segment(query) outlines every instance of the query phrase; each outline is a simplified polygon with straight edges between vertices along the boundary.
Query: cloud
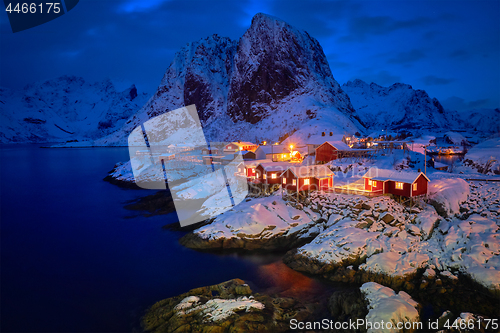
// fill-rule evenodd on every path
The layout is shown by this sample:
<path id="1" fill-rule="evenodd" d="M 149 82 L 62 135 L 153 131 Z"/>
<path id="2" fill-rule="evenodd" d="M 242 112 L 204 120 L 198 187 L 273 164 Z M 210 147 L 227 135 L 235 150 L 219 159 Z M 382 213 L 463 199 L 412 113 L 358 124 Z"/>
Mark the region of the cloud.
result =
<path id="1" fill-rule="evenodd" d="M 364 41 L 371 35 L 384 35 L 402 29 L 413 28 L 427 25 L 434 20 L 424 17 L 419 17 L 408 20 L 397 20 L 388 16 L 364 16 L 362 17 L 353 17 L 349 22 L 349 35 L 343 37 L 339 40 L 343 42 L 360 41 Z"/>
<path id="2" fill-rule="evenodd" d="M 163 2 L 169 1 L 167 0 L 128 0 L 118 6 L 118 10 L 121 11 L 128 13 L 135 12 L 145 12 L 153 10 L 161 6 Z"/>
<path id="3" fill-rule="evenodd" d="M 455 96 L 451 97 L 441 101 L 441 103 L 446 109 L 460 111 L 468 111 L 479 108 L 485 108 L 490 107 L 490 99 L 480 99 L 471 101 L 467 101 L 462 98 Z"/>
<path id="4" fill-rule="evenodd" d="M 401 52 L 394 57 L 388 60 L 388 63 L 399 64 L 407 64 L 412 63 L 421 59 L 425 57 L 425 54 L 419 50 L 415 49 L 412 50 L 407 52 Z"/>
<path id="5" fill-rule="evenodd" d="M 449 57 L 452 58 L 465 59 L 469 57 L 469 52 L 463 49 L 457 49 L 449 54 Z"/>
<path id="6" fill-rule="evenodd" d="M 352 12 L 356 12 L 361 8 L 359 4 L 348 1 L 334 1 L 320 0 L 298 1 L 280 0 L 268 1 L 264 1 L 267 5 L 264 7 L 269 9 L 269 13 L 278 17 L 290 24 L 306 31 L 312 36 L 316 38 L 329 37 L 337 33 L 340 21 L 344 21 L 346 17 L 350 17 Z"/>
<path id="7" fill-rule="evenodd" d="M 452 79 L 440 78 L 433 75 L 429 75 L 424 77 L 423 76 L 422 80 L 424 84 L 429 86 L 434 85 L 445 85 L 450 83 L 454 81 L 454 79 Z"/>

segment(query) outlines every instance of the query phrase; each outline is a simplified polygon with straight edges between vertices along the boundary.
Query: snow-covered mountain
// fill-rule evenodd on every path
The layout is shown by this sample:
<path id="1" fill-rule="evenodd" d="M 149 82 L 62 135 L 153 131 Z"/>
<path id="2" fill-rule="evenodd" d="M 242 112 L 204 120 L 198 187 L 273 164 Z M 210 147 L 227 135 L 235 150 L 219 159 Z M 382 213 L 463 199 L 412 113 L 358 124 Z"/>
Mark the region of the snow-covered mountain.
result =
<path id="1" fill-rule="evenodd" d="M 500 133 L 500 108 L 494 109 L 476 109 L 469 111 L 464 111 L 459 113 L 459 115 L 464 124 L 467 124 L 467 127 L 471 129 L 482 133 L 489 134 Z"/>
<path id="2" fill-rule="evenodd" d="M 342 89 L 347 93 L 357 113 L 367 128 L 372 129 L 431 129 L 431 130 L 452 128 L 458 126 L 456 114 L 445 110 L 436 98 L 430 98 L 426 92 L 422 90 L 415 90 L 409 84 L 396 83 L 389 87 L 383 87 L 373 83 L 369 84 L 361 80 L 348 81 L 348 82 L 342 85 Z"/>
<path id="3" fill-rule="evenodd" d="M 117 92 L 110 80 L 93 83 L 86 83 L 82 78 L 73 76 L 63 76 L 58 78 L 39 83 L 31 84 L 20 90 L 12 90 L 0 87 L 0 142 L 4 143 L 13 142 L 44 142 L 74 140 L 96 139 L 112 132 L 121 127 L 128 118 L 136 112 L 147 101 L 147 94 L 138 94 L 135 85 L 121 92 Z"/>
<path id="4" fill-rule="evenodd" d="M 157 91 L 151 100 L 118 131 L 96 142 L 103 145 L 126 145 L 127 135 L 137 126 L 153 117 L 189 104 L 195 104 L 208 139 L 212 141 L 234 140 L 238 139 L 257 142 L 261 140 L 276 140 L 286 134 L 293 134 L 299 140 L 322 131 L 332 131 L 336 133 L 354 132 L 364 130 L 347 96 L 333 77 L 323 51 L 318 42 L 306 32 L 299 30 L 276 18 L 263 14 L 257 14 L 252 20 L 251 26 L 239 40 L 235 41 L 215 35 L 188 44 L 178 52 L 165 74 Z"/>

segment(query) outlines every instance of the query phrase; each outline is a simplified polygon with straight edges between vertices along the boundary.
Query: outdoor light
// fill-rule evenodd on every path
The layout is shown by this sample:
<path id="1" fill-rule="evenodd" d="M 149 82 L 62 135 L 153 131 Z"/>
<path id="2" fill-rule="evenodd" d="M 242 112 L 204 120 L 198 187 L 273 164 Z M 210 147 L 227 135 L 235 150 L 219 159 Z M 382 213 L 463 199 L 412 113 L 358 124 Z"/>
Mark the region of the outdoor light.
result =
<path id="1" fill-rule="evenodd" d="M 290 145 L 290 149 L 293 149 L 293 145 Z"/>

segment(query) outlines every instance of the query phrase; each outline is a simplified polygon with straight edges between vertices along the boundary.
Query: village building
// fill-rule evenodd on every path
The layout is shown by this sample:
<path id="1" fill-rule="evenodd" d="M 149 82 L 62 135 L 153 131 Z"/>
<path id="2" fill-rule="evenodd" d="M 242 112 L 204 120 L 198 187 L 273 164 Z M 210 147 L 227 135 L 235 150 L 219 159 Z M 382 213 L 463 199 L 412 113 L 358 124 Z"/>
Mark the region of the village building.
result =
<path id="1" fill-rule="evenodd" d="M 326 141 L 335 141 L 342 142 L 343 136 L 338 134 L 334 134 L 333 132 L 322 132 L 321 135 L 314 135 L 305 140 L 304 144 L 307 148 L 308 152 L 309 155 L 313 155 L 316 153 L 316 149 Z"/>
<path id="2" fill-rule="evenodd" d="M 269 159 L 264 159 L 262 160 L 253 160 L 245 161 L 241 162 L 238 166 L 237 174 L 244 176 L 251 179 L 255 179 L 256 177 L 256 170 L 255 170 L 258 165 L 262 163 L 270 163 L 273 161 Z"/>
<path id="3" fill-rule="evenodd" d="M 390 194 L 409 198 L 427 194 L 428 184 L 430 181 L 428 177 L 422 172 L 404 171 L 399 172 L 394 170 L 372 168 L 363 176 L 364 182 L 364 187 L 365 191 L 376 194 Z"/>
<path id="4" fill-rule="evenodd" d="M 175 159 L 175 154 L 173 153 L 163 153 L 165 154 L 161 154 L 157 157 L 159 162 L 161 163 L 163 161 L 167 161 Z"/>
<path id="5" fill-rule="evenodd" d="M 281 180 L 280 176 L 288 167 L 293 164 L 286 162 L 271 162 L 269 163 L 261 163 L 255 168 L 256 176 L 255 174 L 256 179 L 259 183 L 268 185 L 281 184 Z"/>
<path id="6" fill-rule="evenodd" d="M 250 142 L 245 142 L 239 141 L 237 142 L 232 142 L 228 144 L 225 146 L 223 151 L 227 153 L 241 151 L 255 151 L 258 147 L 259 146 Z"/>
<path id="7" fill-rule="evenodd" d="M 407 145 L 408 141 L 394 141 L 396 140 L 390 141 L 376 141 L 376 140 L 371 142 L 371 146 L 376 149 L 400 149 L 409 150 L 408 146 Z"/>
<path id="8" fill-rule="evenodd" d="M 290 166 L 280 176 L 283 189 L 290 191 L 296 191 L 294 192 L 303 191 L 326 190 L 333 187 L 333 178 L 334 174 L 326 165 L 312 165 L 310 166 Z"/>
<path id="9" fill-rule="evenodd" d="M 202 156 L 203 164 L 207 165 L 216 164 L 222 164 L 222 159 L 226 156 L 224 155 L 204 155 L 206 156 Z"/>
<path id="10" fill-rule="evenodd" d="M 219 149 L 217 148 L 206 148 L 206 147 L 201 149 L 201 153 L 204 155 L 219 155 Z"/>
<path id="11" fill-rule="evenodd" d="M 343 157 L 344 153 L 353 151 L 348 145 L 341 141 L 326 141 L 317 147 L 315 151 L 316 157 L 316 163 L 321 164 L 326 163 L 339 158 Z"/>
<path id="12" fill-rule="evenodd" d="M 247 151 L 245 150 L 240 152 L 243 159 L 246 160 L 254 160 L 256 159 L 256 155 L 255 152 L 251 151 Z"/>
<path id="13" fill-rule="evenodd" d="M 291 158 L 291 150 L 289 146 L 283 145 L 260 145 L 255 151 L 255 158 L 259 160 L 262 159 L 269 159 L 275 162 L 289 161 Z"/>

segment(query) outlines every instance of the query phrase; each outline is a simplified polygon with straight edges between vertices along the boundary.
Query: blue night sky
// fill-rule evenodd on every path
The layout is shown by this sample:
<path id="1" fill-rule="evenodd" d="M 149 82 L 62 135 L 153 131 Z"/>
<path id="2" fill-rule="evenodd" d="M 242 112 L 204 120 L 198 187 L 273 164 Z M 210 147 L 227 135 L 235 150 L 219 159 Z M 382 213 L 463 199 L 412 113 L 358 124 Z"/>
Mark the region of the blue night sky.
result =
<path id="1" fill-rule="evenodd" d="M 29 83 L 54 78 L 65 74 L 81 76 L 87 81 L 95 81 L 110 77 L 119 89 L 124 89 L 134 82 L 140 91 L 153 93 L 177 50 L 186 43 L 214 34 L 238 39 L 249 26 L 253 15 L 261 11 L 278 17 L 315 37 L 323 47 L 334 76 L 340 84 L 356 78 L 386 86 L 398 82 L 411 84 L 414 88 L 426 90 L 431 97 L 437 97 L 447 109 L 500 108 L 500 1 L 425 1 L 221 1 L 163 0 L 80 0 L 79 4 L 71 11 L 59 18 L 35 28 L 13 34 L 9 26 L 6 13 L 0 14 L 1 86 L 17 89 Z"/>

